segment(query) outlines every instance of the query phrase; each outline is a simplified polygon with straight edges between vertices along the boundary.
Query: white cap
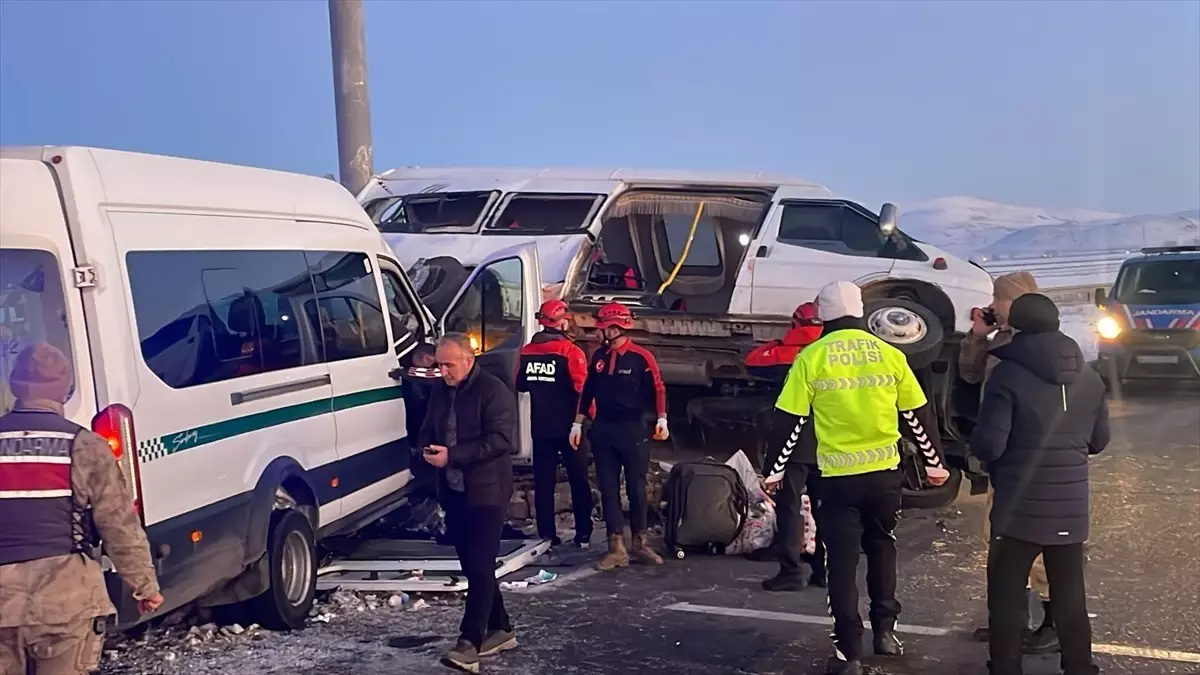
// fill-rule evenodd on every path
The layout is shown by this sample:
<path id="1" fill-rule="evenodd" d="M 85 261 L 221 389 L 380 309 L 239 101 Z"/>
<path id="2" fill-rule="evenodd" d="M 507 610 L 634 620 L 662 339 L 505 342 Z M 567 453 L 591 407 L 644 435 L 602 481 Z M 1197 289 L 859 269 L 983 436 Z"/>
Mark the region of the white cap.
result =
<path id="1" fill-rule="evenodd" d="M 821 321 L 826 322 L 845 317 L 863 318 L 864 308 L 861 289 L 855 283 L 844 281 L 839 281 L 828 284 L 821 289 L 817 298 L 818 310 L 818 317 Z"/>

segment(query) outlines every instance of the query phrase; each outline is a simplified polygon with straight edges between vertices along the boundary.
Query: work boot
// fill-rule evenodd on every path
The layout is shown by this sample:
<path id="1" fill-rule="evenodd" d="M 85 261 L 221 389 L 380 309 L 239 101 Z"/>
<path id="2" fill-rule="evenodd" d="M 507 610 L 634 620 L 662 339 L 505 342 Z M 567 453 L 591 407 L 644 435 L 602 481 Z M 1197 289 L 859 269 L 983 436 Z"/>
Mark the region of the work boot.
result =
<path id="1" fill-rule="evenodd" d="M 862 663 L 859 659 L 844 660 L 834 657 L 827 662 L 826 671 L 827 675 L 863 675 L 864 672 Z"/>
<path id="2" fill-rule="evenodd" d="M 617 568 L 628 567 L 630 560 L 629 553 L 626 548 L 625 539 L 623 534 L 614 534 L 609 536 L 609 545 L 608 552 L 600 559 L 595 568 L 600 571 L 610 571 Z"/>
<path id="3" fill-rule="evenodd" d="M 512 630 L 496 630 L 490 632 L 484 640 L 480 647 L 479 653 L 479 657 L 488 657 L 513 649 L 517 647 L 517 642 L 515 634 Z"/>
<path id="4" fill-rule="evenodd" d="M 633 535 L 633 546 L 630 552 L 634 563 L 646 565 L 662 565 L 664 562 L 662 557 L 651 548 L 648 539 L 648 535 L 644 532 Z"/>
<path id="5" fill-rule="evenodd" d="M 786 572 L 781 570 L 776 576 L 762 581 L 762 587 L 765 591 L 774 592 L 796 592 L 803 591 L 807 586 L 804 578 L 799 573 L 793 572 Z"/>
<path id="6" fill-rule="evenodd" d="M 1060 650 L 1060 644 L 1054 623 L 1051 601 L 1043 601 L 1044 616 L 1041 625 L 1028 636 L 1023 636 L 1022 651 L 1026 654 L 1043 654 L 1052 653 Z"/>
<path id="7" fill-rule="evenodd" d="M 874 653 L 881 656 L 896 657 L 903 654 L 903 645 L 895 634 L 894 629 L 894 622 L 888 623 L 879 623 L 873 625 L 873 643 Z"/>
<path id="8" fill-rule="evenodd" d="M 443 665 L 463 672 L 480 673 L 479 651 L 468 639 L 460 638 L 455 647 L 446 653 L 441 660 Z"/>

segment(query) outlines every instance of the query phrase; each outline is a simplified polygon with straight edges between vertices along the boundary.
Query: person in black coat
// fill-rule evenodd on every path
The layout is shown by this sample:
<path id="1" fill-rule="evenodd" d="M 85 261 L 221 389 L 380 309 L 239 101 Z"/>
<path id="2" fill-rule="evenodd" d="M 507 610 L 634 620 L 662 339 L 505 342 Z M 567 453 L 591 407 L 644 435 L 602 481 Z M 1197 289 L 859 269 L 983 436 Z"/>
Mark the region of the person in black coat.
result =
<path id="1" fill-rule="evenodd" d="M 1037 293 L 1023 295 L 1012 304 L 1009 322 L 1016 331 L 1011 342 L 990 352 L 1000 360 L 986 384 L 980 415 L 971 440 L 971 452 L 986 464 L 995 490 L 987 568 L 991 675 L 1022 675 L 1021 638 L 1025 581 L 1036 556 L 1043 554 L 1055 610 L 1065 675 L 1090 675 L 1097 671 L 1091 659 L 1091 629 L 1086 607 L 1084 577 L 1084 546 L 1089 534 L 1089 456 L 1100 453 L 1110 441 L 1106 392 L 1098 373 L 1086 363 L 1078 344 L 1059 330 L 1059 313 L 1052 300 Z"/>
<path id="2" fill-rule="evenodd" d="M 479 659 L 516 647 L 515 635 L 495 577 L 495 564 L 508 505 L 513 494 L 512 455 L 517 443 L 517 406 L 514 392 L 504 382 L 477 366 L 469 340 L 464 336 L 446 336 L 438 342 L 435 360 L 444 380 L 433 388 L 419 438 L 425 461 L 439 470 L 438 495 L 446 513 L 447 533 L 454 544 L 468 587 L 458 644 L 443 657 L 444 664 L 468 672 L 479 672 Z"/>

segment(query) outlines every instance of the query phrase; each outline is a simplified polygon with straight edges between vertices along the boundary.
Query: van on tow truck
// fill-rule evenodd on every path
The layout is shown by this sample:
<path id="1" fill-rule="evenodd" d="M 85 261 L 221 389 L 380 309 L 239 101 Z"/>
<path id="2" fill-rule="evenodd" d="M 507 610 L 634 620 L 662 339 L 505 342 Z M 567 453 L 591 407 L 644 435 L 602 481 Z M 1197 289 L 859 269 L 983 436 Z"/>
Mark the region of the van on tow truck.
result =
<path id="1" fill-rule="evenodd" d="M 761 343 L 784 336 L 793 310 L 832 280 L 853 280 L 865 290 L 867 328 L 904 351 L 937 409 L 953 478 L 943 487 L 929 486 L 917 467 L 910 471 L 906 505 L 934 507 L 954 500 L 968 462 L 958 417 L 971 417 L 979 395 L 956 376 L 958 344 L 970 325 L 970 309 L 991 302 L 992 278 L 983 268 L 906 235 L 897 226 L 897 208 L 886 203 L 878 214 L 807 180 L 762 174 L 563 169 L 404 168 L 380 173 L 359 194 L 357 198 L 409 272 L 422 298 L 431 307 L 449 306 L 446 316 L 475 339 L 481 358 L 514 362 L 519 343 L 502 339 L 510 331 L 493 327 L 505 313 L 500 285 L 481 296 L 483 306 L 454 307 L 455 286 L 488 254 L 515 243 L 536 245 L 543 297 L 561 297 L 569 303 L 585 343 L 596 307 L 615 300 L 628 304 L 635 313 L 634 339 L 656 352 L 667 387 L 676 429 L 752 434 L 771 402 L 772 383 L 747 371 L 744 357 Z"/>

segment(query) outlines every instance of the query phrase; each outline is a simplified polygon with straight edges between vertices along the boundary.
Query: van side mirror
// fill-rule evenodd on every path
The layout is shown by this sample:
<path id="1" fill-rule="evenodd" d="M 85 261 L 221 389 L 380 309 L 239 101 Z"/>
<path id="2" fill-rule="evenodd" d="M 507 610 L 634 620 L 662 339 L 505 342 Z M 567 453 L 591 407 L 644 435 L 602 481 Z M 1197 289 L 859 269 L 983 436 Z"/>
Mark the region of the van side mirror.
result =
<path id="1" fill-rule="evenodd" d="M 884 203 L 881 207 L 878 226 L 880 231 L 885 237 L 889 237 L 893 235 L 897 228 L 899 214 L 896 206 L 891 203 Z"/>
<path id="2" fill-rule="evenodd" d="M 1096 307 L 1105 307 L 1108 303 L 1107 293 L 1105 288 L 1096 288 L 1094 292 L 1094 299 Z"/>

